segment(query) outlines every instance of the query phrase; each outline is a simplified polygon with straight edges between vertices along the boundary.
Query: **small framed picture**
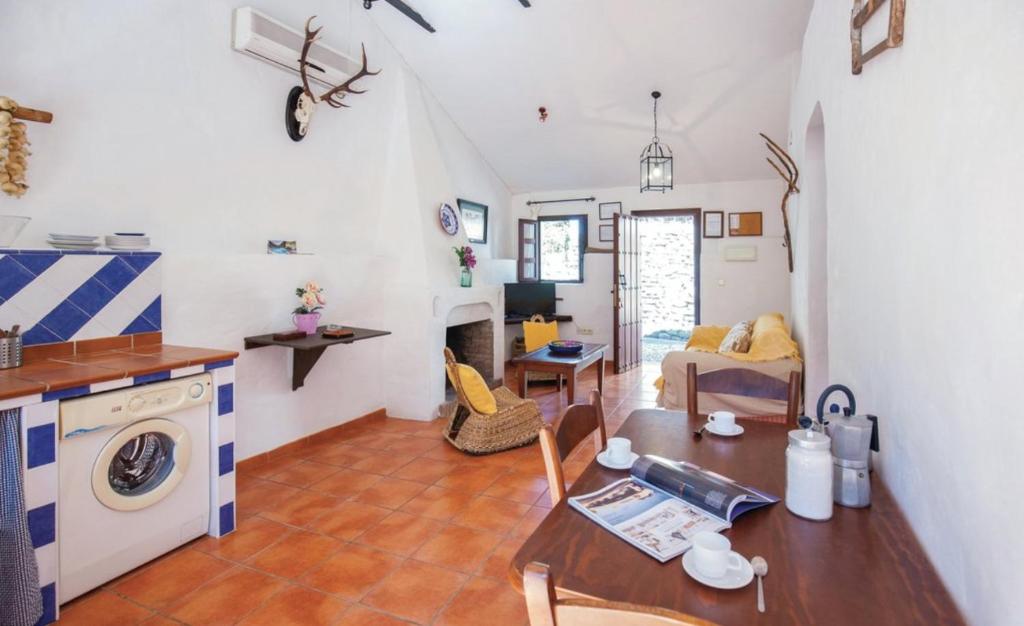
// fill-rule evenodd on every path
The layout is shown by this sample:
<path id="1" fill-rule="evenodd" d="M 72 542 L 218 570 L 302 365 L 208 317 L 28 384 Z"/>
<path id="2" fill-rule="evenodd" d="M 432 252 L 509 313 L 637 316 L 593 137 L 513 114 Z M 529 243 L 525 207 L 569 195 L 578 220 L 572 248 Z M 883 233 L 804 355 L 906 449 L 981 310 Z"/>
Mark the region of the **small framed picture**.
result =
<path id="1" fill-rule="evenodd" d="M 610 224 L 607 225 L 603 224 L 599 226 L 599 242 L 614 242 L 614 226 Z"/>
<path id="2" fill-rule="evenodd" d="M 284 255 L 297 254 L 297 245 L 296 241 L 288 240 L 267 240 L 267 254 L 273 254 Z"/>
<path id="3" fill-rule="evenodd" d="M 611 202 L 607 203 L 599 203 L 599 220 L 613 220 L 616 213 L 621 213 L 622 209 L 621 202 Z"/>
<path id="4" fill-rule="evenodd" d="M 707 211 L 703 213 L 703 238 L 724 238 L 724 211 Z"/>
<path id="5" fill-rule="evenodd" d="M 487 244 L 488 222 L 488 206 L 462 199 L 457 200 L 460 211 L 464 228 L 470 243 Z"/>

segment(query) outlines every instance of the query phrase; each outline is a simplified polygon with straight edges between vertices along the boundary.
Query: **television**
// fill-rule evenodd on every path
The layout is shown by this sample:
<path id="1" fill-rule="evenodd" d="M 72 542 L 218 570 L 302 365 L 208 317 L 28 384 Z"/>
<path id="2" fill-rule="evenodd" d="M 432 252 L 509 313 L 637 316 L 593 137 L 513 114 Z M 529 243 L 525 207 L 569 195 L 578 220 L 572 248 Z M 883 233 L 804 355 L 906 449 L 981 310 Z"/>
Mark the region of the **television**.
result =
<path id="1" fill-rule="evenodd" d="M 523 316 L 528 317 L 538 313 L 547 316 L 554 316 L 556 306 L 555 283 L 532 282 L 534 283 L 505 283 L 505 311 L 506 317 L 515 316 Z"/>

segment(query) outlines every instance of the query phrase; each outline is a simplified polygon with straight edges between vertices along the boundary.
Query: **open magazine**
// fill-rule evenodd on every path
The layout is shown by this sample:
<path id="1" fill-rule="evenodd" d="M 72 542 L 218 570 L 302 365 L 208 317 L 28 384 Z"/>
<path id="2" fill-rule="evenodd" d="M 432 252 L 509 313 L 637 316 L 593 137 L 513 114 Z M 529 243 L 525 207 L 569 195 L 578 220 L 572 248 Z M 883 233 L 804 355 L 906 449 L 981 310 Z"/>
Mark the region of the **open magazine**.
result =
<path id="1" fill-rule="evenodd" d="M 630 471 L 630 476 L 589 494 L 568 498 L 569 505 L 636 547 L 662 562 L 674 558 L 690 548 L 692 536 L 703 531 L 717 532 L 729 527 L 736 517 L 750 510 L 777 502 L 779 498 L 744 485 L 693 464 L 648 455 L 636 460 Z"/>

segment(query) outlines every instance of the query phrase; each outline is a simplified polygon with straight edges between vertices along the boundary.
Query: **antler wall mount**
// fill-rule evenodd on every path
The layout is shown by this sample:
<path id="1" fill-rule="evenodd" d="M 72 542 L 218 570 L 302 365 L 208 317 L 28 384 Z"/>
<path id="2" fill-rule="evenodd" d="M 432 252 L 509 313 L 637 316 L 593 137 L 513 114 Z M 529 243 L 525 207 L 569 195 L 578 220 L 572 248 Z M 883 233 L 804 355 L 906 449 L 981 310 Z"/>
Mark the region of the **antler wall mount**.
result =
<path id="1" fill-rule="evenodd" d="M 333 108 L 349 108 L 343 101 L 348 94 L 361 94 L 367 91 L 353 88 L 354 83 L 364 77 L 378 75 L 382 70 L 369 71 L 365 46 L 362 44 L 361 69 L 349 79 L 318 96 L 313 92 L 307 72 L 307 66 L 314 66 L 308 59 L 310 48 L 319 38 L 322 27 L 311 30 L 311 23 L 317 16 L 312 16 L 305 22 L 305 37 L 299 61 L 300 74 L 303 83 L 301 87 L 294 87 L 289 93 L 286 103 L 286 129 L 290 138 L 295 141 L 301 141 L 305 136 L 318 103 L 325 102 Z"/>
<path id="2" fill-rule="evenodd" d="M 771 156 L 765 158 L 779 174 L 787 184 L 786 188 L 781 201 L 781 210 L 783 218 L 784 232 L 784 246 L 787 250 L 789 272 L 793 273 L 793 256 L 788 216 L 788 199 L 791 194 L 801 192 L 798 186 L 799 170 L 794 160 L 789 156 L 787 152 L 765 134 L 758 133 L 764 139 L 771 154 L 775 156 L 778 162 L 774 161 Z"/>

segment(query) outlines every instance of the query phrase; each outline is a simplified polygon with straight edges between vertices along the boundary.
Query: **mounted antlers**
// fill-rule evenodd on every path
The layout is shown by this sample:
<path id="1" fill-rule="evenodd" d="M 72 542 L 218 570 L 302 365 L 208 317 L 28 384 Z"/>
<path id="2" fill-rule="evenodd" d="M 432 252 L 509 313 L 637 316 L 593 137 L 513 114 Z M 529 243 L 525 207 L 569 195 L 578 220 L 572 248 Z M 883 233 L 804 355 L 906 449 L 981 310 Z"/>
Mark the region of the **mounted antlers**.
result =
<path id="1" fill-rule="evenodd" d="M 311 30 L 310 26 L 316 16 L 310 16 L 305 25 L 305 36 L 299 61 L 299 68 L 303 86 L 294 88 L 289 96 L 288 107 L 298 125 L 293 129 L 291 120 L 287 120 L 289 124 L 289 135 L 297 142 L 305 136 L 317 103 L 325 102 L 333 108 L 348 108 L 343 99 L 349 94 L 362 94 L 366 91 L 353 88 L 353 84 L 361 78 L 378 75 L 381 70 L 369 71 L 365 45 L 362 46 L 362 67 L 357 73 L 343 83 L 318 96 L 312 90 L 307 72 L 307 66 L 312 65 L 307 58 L 312 45 L 318 40 L 322 27 Z"/>
<path id="2" fill-rule="evenodd" d="M 777 158 L 778 162 L 774 161 L 770 156 L 765 158 L 787 183 L 787 187 L 781 202 L 781 208 L 784 224 L 784 245 L 787 249 L 789 271 L 793 273 L 793 256 L 789 226 L 787 205 L 789 196 L 794 193 L 799 193 L 800 189 L 797 185 L 799 178 L 799 170 L 794 161 L 785 150 L 763 133 L 758 134 L 764 139 L 770 152 Z"/>

